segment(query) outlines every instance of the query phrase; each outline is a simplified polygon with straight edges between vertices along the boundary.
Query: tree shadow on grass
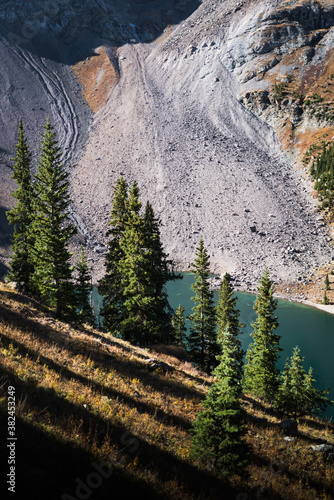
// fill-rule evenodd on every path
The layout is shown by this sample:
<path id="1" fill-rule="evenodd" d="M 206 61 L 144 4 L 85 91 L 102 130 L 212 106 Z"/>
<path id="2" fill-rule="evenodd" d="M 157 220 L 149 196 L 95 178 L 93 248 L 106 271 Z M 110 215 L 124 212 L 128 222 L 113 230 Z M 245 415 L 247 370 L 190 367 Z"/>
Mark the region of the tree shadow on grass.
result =
<path id="1" fill-rule="evenodd" d="M 297 484 L 304 483 L 307 488 L 313 488 L 318 492 L 319 496 L 323 496 L 328 495 L 328 498 L 332 498 L 334 491 L 333 486 L 325 483 L 325 477 L 323 482 L 311 477 L 307 469 L 301 469 L 295 472 L 289 469 L 289 465 L 279 458 L 277 459 L 270 460 L 264 457 L 254 453 L 252 457 L 252 464 L 257 466 L 262 471 L 262 478 L 266 477 L 263 472 L 266 468 L 270 472 L 275 474 L 278 478 L 282 476 L 282 483 L 287 479 L 292 480 Z M 255 498 L 275 500 L 287 500 L 286 493 L 280 493 L 277 489 L 279 486 L 279 482 L 275 482 L 276 486 L 276 491 L 273 490 L 271 486 L 269 490 L 265 485 L 263 479 L 262 481 L 257 487 L 253 488 L 255 491 Z"/>
<path id="2" fill-rule="evenodd" d="M 203 400 L 203 394 L 194 388 L 189 388 L 176 380 L 157 373 L 149 373 L 145 366 L 137 360 L 133 359 L 132 360 L 122 359 L 114 353 L 107 352 L 103 351 L 100 343 L 90 342 L 86 339 L 84 340 L 72 338 L 48 325 L 42 325 L 37 321 L 29 317 L 25 317 L 20 313 L 9 308 L 4 304 L 0 304 L 0 318 L 6 323 L 22 331 L 31 334 L 50 345 L 55 345 L 60 348 L 65 349 L 73 355 L 85 355 L 101 367 L 105 369 L 111 367 L 121 374 L 123 374 L 127 377 L 138 378 L 147 385 L 162 392 L 173 392 L 176 396 L 196 398 L 199 400 Z"/>
<path id="3" fill-rule="evenodd" d="M 322 420 L 313 420 L 306 416 L 304 417 L 300 417 L 299 420 L 301 424 L 305 423 L 308 426 L 314 429 L 315 430 L 325 431 L 328 427 L 334 432 L 334 422 L 331 420 L 325 418 Z M 322 417 L 317 417 L 320 418 Z"/>
<path id="4" fill-rule="evenodd" d="M 21 499 L 32 497 L 36 500 L 56 500 L 63 499 L 70 500 L 80 498 L 85 494 L 92 500 L 116 498 L 162 499 L 157 492 L 153 492 L 145 482 L 116 468 L 111 471 L 104 464 L 104 473 L 110 474 L 109 478 L 101 476 L 93 463 L 100 464 L 91 455 L 80 447 L 76 447 L 71 443 L 64 442 L 33 424 L 19 417 L 16 421 L 16 457 L 15 472 L 16 480 L 15 497 Z M 6 412 L 1 409 L 0 414 L 0 429 L 6 432 L 6 425 L 7 417 Z M 0 459 L 3 464 L 2 471 L 8 470 L 7 456 L 3 456 L 6 447 L 2 446 Z M 3 483 L 2 498 L 6 498 L 8 494 L 7 489 Z"/>
<path id="5" fill-rule="evenodd" d="M 262 403 L 262 402 L 244 394 L 242 399 L 252 406 L 253 409 L 261 410 L 265 415 L 269 415 L 282 420 L 287 419 L 293 417 L 288 417 L 273 407 L 269 407 Z M 334 423 L 327 419 L 316 421 L 307 416 L 298 417 L 300 424 L 304 423 L 308 426 L 316 430 L 325 431 L 328 427 L 334 431 Z M 254 421 L 257 419 L 254 417 Z"/>
<path id="6" fill-rule="evenodd" d="M 94 381 L 85 376 L 79 374 L 43 355 L 27 347 L 22 343 L 14 339 L 10 339 L 3 333 L 1 339 L 2 345 L 8 348 L 10 344 L 13 345 L 14 349 L 18 349 L 17 353 L 23 356 L 27 356 L 37 364 L 42 366 L 46 366 L 50 369 L 58 373 L 69 381 L 75 380 L 86 386 L 89 386 L 92 390 L 100 392 L 101 396 L 121 402 L 122 402 L 130 408 L 136 408 L 139 413 L 151 415 L 155 420 L 173 426 L 179 426 L 186 430 L 191 428 L 191 422 L 181 417 L 157 408 L 157 406 L 142 401 L 123 392 Z"/>
<path id="7" fill-rule="evenodd" d="M 81 430 L 95 440 L 94 444 L 97 449 L 101 447 L 107 434 L 119 450 L 119 460 L 132 462 L 136 456 L 143 467 L 156 477 L 155 483 L 177 480 L 182 483 L 189 494 L 188 498 L 205 499 L 235 499 L 238 492 L 233 491 L 227 483 L 163 450 L 152 444 L 131 434 L 126 427 L 114 424 L 89 410 L 78 406 L 61 397 L 52 390 L 37 386 L 33 386 L 26 381 L 23 381 L 10 371 L 1 366 L 0 372 L 16 389 L 17 399 L 26 397 L 26 412 L 40 415 L 48 409 L 46 428 L 51 424 L 59 429 L 57 437 L 41 430 L 32 424 L 24 424 L 19 418 L 17 424 L 17 437 L 22 451 L 20 459 L 25 467 L 31 467 L 33 463 L 35 469 L 21 479 L 20 487 L 26 490 L 32 482 L 31 472 L 35 479 L 42 477 L 42 483 L 47 485 L 51 476 L 57 492 L 67 490 L 71 494 L 76 477 L 84 479 L 91 470 L 90 463 L 93 458 L 85 449 L 90 443 L 68 443 L 64 449 L 64 433 L 74 431 L 70 428 L 62 431 L 60 426 L 66 417 L 66 422 L 79 423 Z M 121 496 L 113 496 L 113 498 L 133 498 L 127 494 L 131 490 L 135 498 L 161 498 L 154 487 L 145 483 L 145 479 L 139 481 L 134 472 L 127 476 L 124 470 L 119 470 L 119 481 Z M 114 494 L 113 476 L 110 481 L 109 494 Z M 33 449 L 37 462 L 30 458 Z M 2 423 L 6 431 L 6 419 Z M 147 497 L 140 495 L 147 492 Z M 54 498 L 49 495 L 43 498 Z"/>
<path id="8" fill-rule="evenodd" d="M 50 309 L 46 306 L 40 301 L 34 297 L 29 296 L 22 293 L 19 293 L 8 290 L 0 290 L 0 296 L 10 299 L 14 300 L 16 302 L 23 305 L 28 305 L 35 308 L 40 311 L 48 313 L 52 314 L 51 313 Z M 26 309 L 25 314 L 28 314 L 28 311 Z"/>
<path id="9" fill-rule="evenodd" d="M 93 331 L 86 328 L 81 328 L 85 333 L 98 341 L 113 347 L 119 348 L 123 351 L 129 353 L 135 353 L 136 357 L 146 360 L 151 359 L 155 359 L 160 352 L 155 351 L 153 346 L 148 347 L 144 345 L 142 346 L 132 346 L 130 347 L 113 339 L 111 336 L 109 338 L 102 334 Z M 204 386 L 208 386 L 210 385 L 207 380 L 205 380 L 204 376 L 198 375 L 198 376 L 186 373 L 181 369 L 172 367 L 173 371 L 185 375 L 188 380 L 201 384 Z M 144 349 L 149 348 L 151 356 L 145 355 L 137 351 L 137 347 Z"/>

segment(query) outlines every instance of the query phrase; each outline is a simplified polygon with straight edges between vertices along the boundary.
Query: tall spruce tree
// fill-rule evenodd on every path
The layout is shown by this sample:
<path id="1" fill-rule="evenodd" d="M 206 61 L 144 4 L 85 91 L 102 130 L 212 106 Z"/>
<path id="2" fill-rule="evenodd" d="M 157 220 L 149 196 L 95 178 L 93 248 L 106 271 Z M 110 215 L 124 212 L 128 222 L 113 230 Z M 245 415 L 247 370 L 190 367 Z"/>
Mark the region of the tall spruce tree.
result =
<path id="1" fill-rule="evenodd" d="M 24 132 L 22 121 L 19 121 L 18 141 L 16 147 L 16 156 L 13 160 L 13 173 L 12 178 L 16 181 L 18 188 L 12 195 L 17 201 L 16 206 L 6 213 L 9 223 L 14 225 L 14 239 L 12 247 L 13 255 L 11 263 L 11 271 L 9 275 L 9 279 L 15 282 L 19 291 L 28 293 L 33 291 L 32 280 L 34 269 L 31 250 L 33 243 L 31 227 L 33 216 L 33 193 L 31 174 L 31 156 Z"/>
<path id="2" fill-rule="evenodd" d="M 103 297 L 103 308 L 101 312 L 104 318 L 103 326 L 109 331 L 120 334 L 124 338 L 132 342 L 145 344 L 149 343 L 166 342 L 172 340 L 172 334 L 171 321 L 172 311 L 169 305 L 165 285 L 168 280 L 179 278 L 170 269 L 173 264 L 163 250 L 160 237 L 160 222 L 155 216 L 151 205 L 147 203 L 144 215 L 141 214 L 142 205 L 140 200 L 138 184 L 134 181 L 129 189 L 124 179 L 120 178 L 115 186 L 110 222 L 111 229 L 107 233 L 111 238 L 106 259 L 106 273 L 99 284 L 99 291 Z"/>
<path id="3" fill-rule="evenodd" d="M 277 359 L 281 350 L 279 346 L 280 336 L 274 332 L 279 325 L 277 318 L 274 314 L 277 306 L 277 302 L 273 297 L 273 283 L 270 279 L 268 269 L 265 269 L 262 275 L 258 289 L 259 294 L 255 302 L 254 309 L 257 314 L 257 319 L 252 323 L 253 331 L 251 335 L 255 341 L 249 346 L 246 357 L 245 370 L 245 389 L 250 392 L 255 396 L 267 401 L 272 402 L 275 398 L 279 383 L 279 371 L 276 366 Z"/>
<path id="4" fill-rule="evenodd" d="M 154 342 L 159 334 L 159 327 L 154 320 L 156 305 L 156 301 L 154 293 L 154 285 L 150 277 L 149 271 L 150 265 L 150 250 L 146 245 L 147 241 L 145 235 L 145 222 L 143 216 L 140 215 L 141 203 L 139 197 L 139 191 L 137 183 L 134 181 L 131 186 L 126 204 L 127 214 L 124 233 L 120 241 L 120 247 L 123 252 L 123 257 L 119 263 L 119 268 L 121 275 L 121 282 L 124 310 L 124 314 L 121 323 L 121 333 L 124 338 L 134 343 L 145 344 Z"/>
<path id="5" fill-rule="evenodd" d="M 81 248 L 79 260 L 76 266 L 77 276 L 75 285 L 76 295 L 76 305 L 78 312 L 78 320 L 82 323 L 87 323 L 93 325 L 95 324 L 94 314 L 91 305 L 91 295 L 93 287 L 92 284 L 92 277 L 90 272 L 88 268 L 87 259 L 82 246 Z"/>
<path id="6" fill-rule="evenodd" d="M 239 321 L 240 311 L 236 308 L 237 299 L 234 295 L 234 291 L 231 282 L 231 278 L 229 274 L 225 273 L 223 280 L 219 289 L 218 302 L 216 310 L 217 324 L 217 340 L 224 351 L 225 333 L 227 327 L 230 333 L 233 337 L 240 353 L 240 362 L 241 362 L 245 353 L 241 348 L 241 343 L 239 339 L 240 329 L 246 326 Z"/>
<path id="7" fill-rule="evenodd" d="M 222 471 L 222 474 L 231 474 L 246 475 L 246 466 L 249 461 L 249 450 L 243 439 L 246 433 L 245 422 L 247 416 L 240 403 L 240 399 L 242 392 L 242 370 L 241 351 L 235 340 L 235 335 L 231 333 L 227 325 L 224 333 L 224 349 L 221 355 L 217 357 L 220 363 L 214 371 L 214 375 L 219 379 L 211 386 L 203 404 L 203 410 L 198 414 L 192 430 L 192 452 L 195 457 L 199 457 L 204 463 Z"/>
<path id="8" fill-rule="evenodd" d="M 148 278 L 152 283 L 156 310 L 151 312 L 156 316 L 155 320 L 160 326 L 160 332 L 161 340 L 166 343 L 173 340 L 171 320 L 173 312 L 169 304 L 168 297 L 165 285 L 169 281 L 183 278 L 180 274 L 174 273 L 173 268 L 173 262 L 164 251 L 161 240 L 160 227 L 161 221 L 156 218 L 151 204 L 147 202 L 144 215 L 145 237 L 145 245 L 148 251 L 149 261 L 148 274 Z"/>
<path id="9" fill-rule="evenodd" d="M 205 249 L 203 239 L 201 236 L 198 248 L 196 250 L 196 258 L 192 265 L 192 270 L 196 276 L 195 283 L 191 286 L 196 295 L 192 299 L 195 303 L 192 314 L 188 318 L 191 322 L 190 334 L 188 338 L 189 353 L 193 361 L 202 369 L 210 373 L 212 369 L 216 366 L 216 356 L 219 352 L 216 335 L 216 320 L 213 293 L 210 289 L 209 279 L 209 269 L 210 263 L 206 248 Z"/>
<path id="10" fill-rule="evenodd" d="M 73 314 L 75 307 L 74 301 L 75 295 L 72 280 L 72 268 L 70 264 L 71 254 L 68 249 L 68 243 L 71 236 L 75 234 L 77 228 L 69 223 L 67 209 L 70 203 L 68 174 L 64 171 L 61 161 L 61 152 L 56 139 L 56 135 L 48 119 L 44 128 L 36 178 L 34 186 L 34 207 L 35 213 L 32 226 L 34 239 L 33 258 L 35 269 L 33 280 L 34 286 L 43 300 L 54 309 L 56 317 L 60 317 L 65 314 Z"/>
<path id="11" fill-rule="evenodd" d="M 128 192 L 128 187 L 124 178 L 120 177 L 113 188 L 113 193 L 112 206 L 109 223 L 108 224 L 110 228 L 107 233 L 107 237 L 109 237 L 108 249 L 105 262 L 105 274 L 99 283 L 98 290 L 103 298 L 103 306 L 100 313 L 103 317 L 103 325 L 106 330 L 115 334 L 120 332 L 120 324 L 124 315 L 122 287 L 121 284 L 121 272 L 119 266 L 121 261 L 124 257 L 124 252 L 119 243 L 123 237 L 128 216 L 127 206 Z"/>

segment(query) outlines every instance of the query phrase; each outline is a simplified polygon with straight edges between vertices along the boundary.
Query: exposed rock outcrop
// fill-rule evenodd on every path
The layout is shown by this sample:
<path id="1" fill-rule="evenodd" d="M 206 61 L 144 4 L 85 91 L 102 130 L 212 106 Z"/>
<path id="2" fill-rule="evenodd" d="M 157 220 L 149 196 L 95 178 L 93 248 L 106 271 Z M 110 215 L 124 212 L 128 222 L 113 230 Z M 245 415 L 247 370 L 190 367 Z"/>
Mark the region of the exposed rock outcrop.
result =
<path id="1" fill-rule="evenodd" d="M 296 159 L 301 160 L 303 154 L 320 129 L 331 129 L 324 131 L 330 135 L 334 126 L 334 113 L 331 76 L 334 70 L 333 46 L 334 34 L 334 2 L 306 0 L 292 1 L 288 0 L 280 2 L 259 5 L 230 28 L 226 43 L 227 50 L 222 56 L 222 63 L 236 75 L 240 83 L 239 96 L 240 102 L 275 129 L 278 133 L 284 148 Z"/>

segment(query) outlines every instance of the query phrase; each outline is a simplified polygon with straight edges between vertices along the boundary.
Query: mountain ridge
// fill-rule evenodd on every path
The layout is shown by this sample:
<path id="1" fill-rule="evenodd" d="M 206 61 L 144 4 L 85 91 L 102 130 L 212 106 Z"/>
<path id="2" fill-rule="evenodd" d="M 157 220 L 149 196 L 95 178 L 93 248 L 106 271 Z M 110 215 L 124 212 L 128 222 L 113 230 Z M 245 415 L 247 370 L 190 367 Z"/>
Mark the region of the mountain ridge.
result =
<path id="1" fill-rule="evenodd" d="M 103 275 L 103 257 L 107 243 L 106 234 L 113 185 L 121 174 L 128 182 L 137 179 L 143 200 L 150 200 L 162 223 L 162 239 L 167 251 L 182 271 L 189 269 L 198 239 L 202 235 L 211 257 L 212 271 L 219 273 L 227 271 L 235 275 L 240 286 L 252 290 L 266 264 L 276 282 L 302 280 L 316 268 L 334 260 L 330 232 L 319 216 L 315 214 L 316 202 L 312 195 L 313 186 L 306 172 L 296 168 L 282 137 L 288 138 L 282 123 L 288 106 L 279 112 L 277 101 L 267 103 L 267 116 L 262 108 L 258 111 L 251 94 L 267 81 L 256 74 L 245 83 L 240 76 L 249 62 L 241 65 L 240 75 L 231 65 L 232 48 L 247 51 L 255 39 L 260 40 L 253 50 L 251 64 L 258 64 L 264 42 L 256 31 L 267 21 L 277 28 L 277 17 L 291 16 L 280 32 L 282 46 L 286 36 L 293 41 L 292 32 L 309 32 L 312 27 L 311 15 L 298 20 L 297 12 L 324 12 L 324 4 L 332 13 L 332 2 L 245 1 L 241 2 L 207 0 L 203 2 L 178 24 L 160 24 L 160 33 L 149 42 L 123 40 L 117 44 L 113 40 L 97 39 L 92 54 L 72 67 L 60 65 L 62 73 L 73 79 L 73 71 L 78 76 L 83 94 L 69 82 L 66 87 L 80 125 L 80 145 L 72 153 L 72 158 L 67 167 L 70 171 L 73 197 L 72 216 L 79 226 L 79 235 L 72 245 L 74 250 L 82 243 L 86 245 L 95 280 Z M 57 105 L 52 112 L 60 129 L 61 146 L 66 136 L 66 129 L 57 113 Z M 59 64 L 30 53 L 29 58 L 37 63 L 37 67 Z M 8 194 L 13 182 L 7 181 L 5 192 L 1 194 L 4 206 L 10 206 Z M 276 80 L 272 78 L 265 85 L 269 94 Z M 156 2 L 156 7 L 165 12 L 165 2 Z M 280 66 L 277 62 L 266 71 L 264 76 Z M 10 168 L 7 160 L 5 169 L 7 179 Z M 26 55 L 28 50 L 21 47 L 17 50 Z M 288 144 L 296 150 L 296 144 L 290 139 Z M 191 8 L 191 3 L 184 2 L 183 7 Z M 8 248 L 2 260 L 8 260 Z M 14 136 L 13 130 L 7 149 Z"/>

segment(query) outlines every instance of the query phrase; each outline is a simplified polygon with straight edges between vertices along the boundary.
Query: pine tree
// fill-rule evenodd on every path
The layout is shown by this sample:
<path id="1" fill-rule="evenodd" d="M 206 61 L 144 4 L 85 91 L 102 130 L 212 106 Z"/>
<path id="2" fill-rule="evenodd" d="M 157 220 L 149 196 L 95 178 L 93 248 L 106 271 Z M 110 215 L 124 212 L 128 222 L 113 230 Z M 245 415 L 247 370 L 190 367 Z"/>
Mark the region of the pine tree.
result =
<path id="1" fill-rule="evenodd" d="M 103 325 L 108 331 L 119 334 L 124 338 L 135 343 L 146 343 L 168 342 L 171 338 L 171 319 L 172 313 L 165 288 L 166 281 L 180 277 L 169 270 L 173 264 L 163 250 L 160 237 L 160 222 L 155 216 L 151 205 L 147 203 L 144 215 L 141 214 L 142 205 L 140 200 L 138 184 L 134 181 L 129 189 L 124 179 L 120 177 L 114 189 L 113 205 L 109 224 L 111 228 L 107 234 L 111 238 L 106 259 L 106 274 L 99 283 L 99 291 L 103 298 L 103 308 L 101 312 L 104 318 Z"/>
<path id="2" fill-rule="evenodd" d="M 93 287 L 91 282 L 92 278 L 88 268 L 87 259 L 82 246 L 81 247 L 80 257 L 76 267 L 78 275 L 76 281 L 76 306 L 78 310 L 78 318 L 81 323 L 87 323 L 93 325 L 95 324 L 94 316 L 90 302 L 91 295 Z"/>
<path id="3" fill-rule="evenodd" d="M 305 407 L 306 399 L 304 384 L 305 372 L 302 365 L 303 359 L 300 355 L 300 349 L 296 346 L 290 361 L 287 358 L 284 370 L 281 376 L 282 382 L 277 394 L 276 405 L 287 415 L 293 415 L 296 419 L 296 416 L 302 414 Z"/>
<path id="4" fill-rule="evenodd" d="M 225 273 L 224 277 L 219 290 L 218 302 L 216 310 L 217 324 L 217 340 L 224 351 L 225 330 L 228 328 L 230 333 L 233 337 L 240 352 L 240 360 L 241 362 L 245 353 L 241 348 L 241 343 L 239 339 L 240 331 L 245 325 L 239 322 L 240 311 L 236 308 L 237 298 L 233 296 L 234 292 L 233 288 L 231 285 L 231 278 L 229 274 Z"/>
<path id="5" fill-rule="evenodd" d="M 326 395 L 330 394 L 329 393 L 329 389 L 319 390 L 314 387 L 316 381 L 313 377 L 313 370 L 311 366 L 308 372 L 304 378 L 304 383 L 306 395 L 306 401 L 305 414 L 313 414 L 317 413 L 322 412 L 329 406 L 334 404 L 334 401 L 328 399 Z"/>
<path id="6" fill-rule="evenodd" d="M 174 338 L 177 345 L 183 346 L 185 347 L 186 342 L 185 333 L 187 329 L 185 325 L 185 320 L 184 316 L 185 308 L 180 305 L 179 305 L 175 313 L 172 318 L 172 322 Z"/>
<path id="7" fill-rule="evenodd" d="M 189 352 L 191 357 L 195 363 L 199 365 L 202 370 L 206 370 L 209 373 L 216 365 L 216 356 L 218 353 L 218 349 L 216 337 L 215 310 L 213 297 L 213 293 L 210 289 L 209 280 L 209 258 L 201 236 L 198 248 L 196 250 L 196 258 L 192 266 L 192 270 L 196 275 L 195 283 L 192 285 L 195 295 L 192 299 L 195 303 L 192 314 L 188 318 L 191 322 L 190 334 L 188 338 Z"/>
<path id="8" fill-rule="evenodd" d="M 165 286 L 167 282 L 172 280 L 181 279 L 182 275 L 173 273 L 173 261 L 168 259 L 168 255 L 164 252 L 161 241 L 160 228 L 161 221 L 156 218 L 151 204 L 147 202 L 144 215 L 145 237 L 145 245 L 148 250 L 149 263 L 148 274 L 148 279 L 153 283 L 156 310 L 151 313 L 155 315 L 155 320 L 160 326 L 160 334 L 162 342 L 167 343 L 173 340 L 171 320 L 172 314 L 172 310 L 169 304 L 167 292 Z"/>
<path id="9" fill-rule="evenodd" d="M 330 304 L 329 303 L 329 300 L 326 293 L 326 289 L 324 292 L 323 300 L 323 304 L 326 305 Z"/>
<path id="10" fill-rule="evenodd" d="M 277 301 L 273 299 L 273 283 L 270 279 L 268 270 L 265 269 L 261 278 L 258 290 L 259 294 L 255 302 L 254 309 L 257 314 L 257 320 L 252 323 L 253 331 L 251 335 L 255 341 L 249 346 L 246 357 L 245 372 L 245 388 L 255 396 L 270 402 L 274 400 L 279 384 L 279 371 L 276 367 L 276 362 L 279 356 L 279 344 L 280 336 L 274 333 L 278 325 L 277 317 L 273 315 L 277 305 Z"/>
<path id="11" fill-rule="evenodd" d="M 31 249 L 33 242 L 31 231 L 31 226 L 33 218 L 33 210 L 32 203 L 33 199 L 32 190 L 33 192 L 30 167 L 31 165 L 31 156 L 27 142 L 24 133 L 22 121 L 20 119 L 19 126 L 18 141 L 16 147 L 16 156 L 13 160 L 13 173 L 12 178 L 16 181 L 18 188 L 12 195 L 17 201 L 16 206 L 6 213 L 9 223 L 14 225 L 14 241 L 12 247 L 13 255 L 11 265 L 11 271 L 9 275 L 9 279 L 15 282 L 19 291 L 28 293 L 33 291 L 32 280 L 32 275 L 34 271 L 34 267 L 31 257 Z"/>
<path id="12" fill-rule="evenodd" d="M 71 281 L 72 275 L 72 269 L 70 265 L 71 254 L 68 249 L 68 241 L 76 231 L 75 227 L 69 223 L 68 216 L 66 211 L 70 204 L 68 174 L 64 171 L 60 160 L 61 152 L 58 146 L 55 134 L 49 120 L 47 120 L 41 146 L 41 152 L 38 165 L 38 171 L 34 188 L 34 207 L 35 213 L 32 227 L 34 240 L 33 257 L 35 271 L 33 279 L 34 285 L 40 296 L 50 307 L 54 308 L 56 317 L 61 317 L 64 313 L 69 314 L 74 313 L 74 286 Z"/>
<path id="13" fill-rule="evenodd" d="M 324 282 L 325 286 L 325 290 L 329 290 L 330 286 L 329 285 L 329 279 L 328 274 L 326 274 Z"/>
<path id="14" fill-rule="evenodd" d="M 240 404 L 240 398 L 242 391 L 242 373 L 241 352 L 235 341 L 235 337 L 227 327 L 224 333 L 224 352 L 217 358 L 220 362 L 214 373 L 218 380 L 211 386 L 203 404 L 203 410 L 198 414 L 192 430 L 192 452 L 195 457 L 199 457 L 202 461 L 225 474 L 229 473 L 241 475 L 246 475 L 246 466 L 249 460 L 249 450 L 243 439 L 246 433 L 245 424 L 246 414 Z"/>
<path id="15" fill-rule="evenodd" d="M 99 281 L 98 290 L 103 298 L 103 306 L 100 313 L 103 317 L 103 325 L 106 330 L 115 334 L 120 332 L 120 324 L 124 314 L 122 289 L 121 284 L 121 273 L 119 267 L 120 262 L 124 257 L 124 252 L 120 246 L 120 242 L 123 237 L 128 216 L 128 212 L 126 207 L 128 196 L 128 187 L 126 182 L 121 176 L 117 181 L 116 186 L 113 187 L 113 195 L 112 206 L 109 223 L 110 228 L 106 234 L 110 239 L 108 246 L 108 251 L 106 255 L 105 266 L 106 271 L 104 277 Z"/>
<path id="16" fill-rule="evenodd" d="M 293 415 L 293 407 L 292 390 L 291 381 L 290 366 L 289 357 L 286 360 L 285 366 L 280 376 L 281 378 L 281 382 L 276 395 L 275 406 L 284 414 L 288 416 Z"/>
<path id="17" fill-rule="evenodd" d="M 314 381 L 311 367 L 307 375 L 303 367 L 303 362 L 304 358 L 300 355 L 300 351 L 297 345 L 294 349 L 291 359 L 287 358 L 284 370 L 281 375 L 281 384 L 278 390 L 275 405 L 277 408 L 289 417 L 293 416 L 294 418 L 308 414 L 311 414 L 316 411 L 324 410 L 332 402 L 327 399 L 328 390 L 320 391 L 314 388 Z"/>
<path id="18" fill-rule="evenodd" d="M 141 203 L 139 199 L 139 191 L 137 183 L 134 181 L 130 189 L 126 205 L 127 211 L 127 216 L 124 233 L 120 241 L 120 246 L 124 256 L 119 263 L 119 268 L 121 275 L 121 285 L 123 298 L 124 314 L 121 324 L 121 333 L 124 338 L 134 343 L 146 344 L 155 342 L 159 337 L 159 326 L 156 321 L 156 317 L 157 303 L 160 299 L 155 296 L 155 287 L 150 275 L 151 251 L 147 246 L 147 242 L 145 224 L 145 220 L 140 214 Z"/>

